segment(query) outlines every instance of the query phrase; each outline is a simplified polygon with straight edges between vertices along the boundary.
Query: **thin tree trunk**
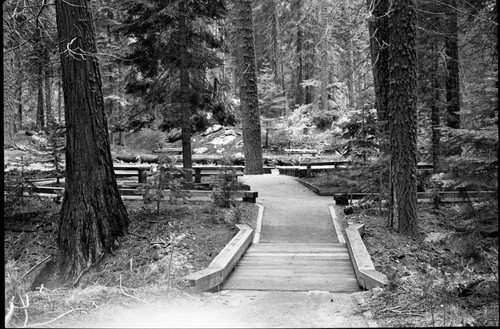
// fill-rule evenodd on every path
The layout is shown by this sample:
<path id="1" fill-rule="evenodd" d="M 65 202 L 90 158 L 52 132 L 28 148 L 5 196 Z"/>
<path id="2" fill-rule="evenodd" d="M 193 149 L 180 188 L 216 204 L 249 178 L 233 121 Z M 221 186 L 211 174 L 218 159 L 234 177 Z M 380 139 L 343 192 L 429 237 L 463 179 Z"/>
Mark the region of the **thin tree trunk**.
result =
<path id="1" fill-rule="evenodd" d="M 380 137 L 380 146 L 383 153 L 387 153 L 388 147 L 387 138 L 388 134 L 387 117 L 387 109 L 389 82 L 389 71 L 388 67 L 389 51 L 388 47 L 389 43 L 389 34 L 387 13 L 389 6 L 389 0 L 368 0 L 368 7 L 372 12 L 373 17 L 369 20 L 368 25 L 369 29 L 372 67 L 376 101 L 376 105 L 378 121 L 380 125 L 379 131 Z"/>
<path id="2" fill-rule="evenodd" d="M 319 10 L 319 19 L 321 30 L 325 30 L 323 40 L 320 40 L 321 47 L 320 48 L 320 81 L 321 107 L 324 111 L 328 111 L 328 96 L 327 92 L 328 80 L 328 73 L 330 69 L 328 66 L 328 53 L 327 48 L 330 37 L 328 31 L 329 31 L 328 22 L 327 18 L 328 14 L 325 1 L 322 1 Z"/>
<path id="3" fill-rule="evenodd" d="M 304 87 L 301 85 L 303 81 L 304 71 L 304 65 L 303 60 L 304 56 L 303 45 L 303 28 L 301 23 L 297 24 L 296 47 L 296 53 L 298 66 L 296 70 L 296 83 L 295 104 L 299 105 L 304 104 L 305 100 L 305 96 Z M 295 0 L 296 7 L 295 12 L 297 12 L 297 21 L 301 22 L 302 16 L 302 0 Z"/>
<path id="4" fill-rule="evenodd" d="M 240 108 L 242 119 L 242 127 L 244 148 L 245 164 L 245 174 L 263 174 L 263 166 L 261 137 L 260 114 L 258 104 L 258 94 L 256 80 L 254 42 L 252 18 L 252 6 L 251 0 L 240 0 L 235 6 L 237 21 L 237 37 L 241 59 L 239 72 L 241 72 L 240 100 Z"/>
<path id="5" fill-rule="evenodd" d="M 53 118 L 52 111 L 52 84 L 51 73 L 51 69 L 47 69 L 44 74 L 45 80 L 45 110 L 47 121 L 47 122 L 51 122 Z"/>
<path id="6" fill-rule="evenodd" d="M 274 83 L 278 85 L 280 84 L 280 78 L 281 74 L 280 69 L 280 50 L 279 39 L 278 22 L 278 18 L 276 4 L 276 0 L 271 0 L 272 16 L 272 36 L 273 56 L 272 63 L 273 67 L 274 79 Z"/>
<path id="7" fill-rule="evenodd" d="M 439 172 L 440 141 L 440 114 L 439 107 L 440 99 L 439 78 L 437 73 L 439 68 L 438 65 L 438 56 L 434 55 L 432 61 L 433 59 L 433 66 L 431 74 L 431 88 L 433 95 L 431 102 L 431 116 L 432 138 L 432 150 L 433 168 L 433 172 L 435 173 Z M 432 53 L 435 54 L 437 52 L 436 47 L 432 47 Z"/>
<path id="8" fill-rule="evenodd" d="M 39 65 L 37 81 L 37 113 L 36 122 L 37 130 L 41 130 L 43 129 L 45 125 L 44 120 L 44 107 L 43 86 L 43 74 L 42 65 L 40 62 Z"/>
<path id="9" fill-rule="evenodd" d="M 314 70 L 315 52 L 315 48 L 311 45 L 311 41 L 312 37 L 309 32 L 305 35 L 309 36 L 309 40 L 303 43 L 304 51 L 305 55 L 304 72 L 305 81 L 314 77 Z M 313 86 L 306 86 L 305 91 L 305 104 L 312 104 L 315 100 L 315 90 Z"/>
<path id="10" fill-rule="evenodd" d="M 186 18 L 187 12 L 184 2 L 181 1 L 179 9 L 179 32 L 181 40 L 180 45 L 180 79 L 181 111 L 182 149 L 183 167 L 185 171 L 185 178 L 188 182 L 192 182 L 192 165 L 191 142 L 191 123 L 190 119 L 191 115 L 191 107 L 189 99 L 189 89 L 190 87 L 188 65 L 187 61 L 188 49 L 188 43 L 187 16 Z"/>
<path id="11" fill-rule="evenodd" d="M 446 64 L 448 73 L 446 81 L 447 121 L 448 128 L 460 129 L 460 118 L 459 114 L 460 108 L 460 94 L 459 71 L 458 33 L 458 23 L 456 7 L 457 7 L 456 0 L 447 0 L 447 13 L 446 17 L 447 21 L 447 33 L 445 37 L 445 52 L 447 60 Z"/>
<path id="12" fill-rule="evenodd" d="M 349 105 L 350 109 L 355 107 L 354 94 L 354 73 L 353 75 L 354 67 L 353 62 L 352 43 L 350 39 L 351 38 L 349 35 L 348 39 L 349 37 L 347 48 L 347 69 L 348 97 Z"/>
<path id="13" fill-rule="evenodd" d="M 400 233 L 416 238 L 420 234 L 417 222 L 417 120 L 416 112 L 417 82 L 415 40 L 415 0 L 400 0 L 392 3 L 391 23 L 390 27 L 391 33 L 390 41 L 389 74 L 390 79 L 388 108 L 389 118 L 391 162 L 392 190 L 393 194 L 392 225 Z"/>
<path id="14" fill-rule="evenodd" d="M 61 123 L 62 118 L 61 118 L 62 100 L 62 85 L 61 80 L 58 80 L 58 122 Z"/>
<path id="15" fill-rule="evenodd" d="M 97 52 L 95 38 L 94 19 L 89 8 L 89 2 L 85 0 L 56 0 L 56 13 L 65 105 L 66 133 L 66 185 L 58 232 L 58 244 L 60 252 L 58 267 L 64 281 L 73 280 L 86 269 L 100 260 L 103 254 L 116 248 L 117 238 L 126 234 L 129 221 L 126 209 L 118 191 L 110 150 L 107 122 L 105 114 L 98 60 L 93 54 Z M 67 48 L 77 53 L 68 53 Z M 78 54 L 79 50 L 86 54 Z"/>
<path id="16" fill-rule="evenodd" d="M 18 68 L 19 70 L 17 84 L 18 84 L 17 93 L 17 106 L 19 129 L 22 129 L 23 119 L 23 103 L 22 92 L 23 88 L 22 77 L 22 70 L 20 65 Z"/>

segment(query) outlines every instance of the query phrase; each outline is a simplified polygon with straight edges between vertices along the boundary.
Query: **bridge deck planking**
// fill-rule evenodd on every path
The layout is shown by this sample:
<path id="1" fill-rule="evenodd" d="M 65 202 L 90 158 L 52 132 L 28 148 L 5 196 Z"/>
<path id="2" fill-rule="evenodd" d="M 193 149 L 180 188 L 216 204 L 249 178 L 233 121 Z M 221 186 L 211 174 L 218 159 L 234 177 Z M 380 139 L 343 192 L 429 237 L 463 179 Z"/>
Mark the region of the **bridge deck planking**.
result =
<path id="1" fill-rule="evenodd" d="M 307 291 L 314 290 L 343 292 L 360 290 L 351 261 L 345 244 L 341 243 L 290 244 L 282 243 L 263 243 L 251 245 L 232 272 L 225 283 L 222 289 L 255 290 L 274 290 Z"/>

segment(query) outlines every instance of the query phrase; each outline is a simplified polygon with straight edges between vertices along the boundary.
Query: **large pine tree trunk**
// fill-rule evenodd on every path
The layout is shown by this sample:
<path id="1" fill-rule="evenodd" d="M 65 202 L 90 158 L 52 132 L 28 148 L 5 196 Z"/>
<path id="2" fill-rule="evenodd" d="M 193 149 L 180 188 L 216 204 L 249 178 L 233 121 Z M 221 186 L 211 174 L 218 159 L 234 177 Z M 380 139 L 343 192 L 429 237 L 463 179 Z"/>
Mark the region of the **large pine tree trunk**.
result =
<path id="1" fill-rule="evenodd" d="M 191 141 L 191 123 L 190 119 L 191 115 L 191 107 L 189 99 L 189 92 L 190 88 L 189 84 L 188 57 L 187 59 L 188 45 L 188 36 L 186 10 L 185 4 L 181 1 L 179 9 L 179 32 L 181 40 L 180 41 L 180 77 L 181 115 L 181 125 L 182 151 L 183 167 L 185 171 L 185 178 L 188 182 L 192 182 L 192 164 Z"/>
<path id="2" fill-rule="evenodd" d="M 261 135 L 260 116 L 258 104 L 257 81 L 255 69 L 255 59 L 251 0 L 242 0 L 235 3 L 235 8 L 237 20 L 237 37 L 239 48 L 240 67 L 239 71 L 241 75 L 240 96 L 240 108 L 242 120 L 242 128 L 244 148 L 245 164 L 245 174 L 263 174 L 263 165 Z"/>
<path id="3" fill-rule="evenodd" d="M 66 133 L 66 185 L 59 226 L 58 243 L 60 254 L 58 268 L 64 281 L 75 278 L 85 269 L 99 260 L 103 254 L 114 249 L 117 238 L 126 234 L 129 223 L 127 212 L 118 191 L 109 145 L 107 121 L 104 108 L 101 77 L 97 57 L 91 55 L 97 52 L 95 38 L 94 19 L 90 10 L 88 0 L 56 0 L 56 12 L 62 72 L 65 107 Z"/>
<path id="4" fill-rule="evenodd" d="M 415 0 L 401 0 L 393 2 L 392 8 L 394 12 L 390 15 L 391 25 L 389 68 L 389 94 L 388 107 L 390 136 L 392 196 L 393 206 L 391 210 L 391 224 L 400 233 L 413 237 L 417 237 L 419 233 L 417 222 L 417 127 L 416 105 L 417 93 L 417 75 L 416 68 L 417 62 L 415 47 Z"/>

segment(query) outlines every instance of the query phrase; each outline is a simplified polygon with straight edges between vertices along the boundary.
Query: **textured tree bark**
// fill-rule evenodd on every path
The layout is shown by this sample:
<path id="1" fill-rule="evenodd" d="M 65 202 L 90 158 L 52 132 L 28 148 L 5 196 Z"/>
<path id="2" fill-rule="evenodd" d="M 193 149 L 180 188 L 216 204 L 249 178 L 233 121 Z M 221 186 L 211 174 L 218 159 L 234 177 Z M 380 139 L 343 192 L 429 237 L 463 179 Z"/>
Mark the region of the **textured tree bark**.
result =
<path id="1" fill-rule="evenodd" d="M 416 114 L 417 82 L 415 39 L 415 0 L 399 0 L 392 3 L 392 11 L 390 15 L 390 31 L 389 82 L 390 80 L 388 107 L 390 139 L 392 191 L 392 225 L 400 233 L 413 237 L 417 237 L 419 233 L 417 222 L 417 157 L 417 118 Z"/>
<path id="2" fill-rule="evenodd" d="M 95 30 L 93 24 L 94 19 L 89 8 L 90 4 L 88 0 L 56 0 L 56 13 L 60 52 L 65 106 L 66 132 L 66 184 L 58 232 L 58 243 L 60 254 L 57 265 L 58 273 L 64 282 L 74 279 L 84 270 L 98 261 L 105 253 L 114 249 L 117 238 L 126 234 L 129 221 L 126 209 L 119 194 L 110 151 L 107 122 L 104 106 L 101 77 L 96 53 Z"/>
<path id="3" fill-rule="evenodd" d="M 245 174 L 263 174 L 263 165 L 261 135 L 260 114 L 258 104 L 257 81 L 255 69 L 255 59 L 251 0 L 242 0 L 235 3 L 235 8 L 237 19 L 237 37 L 241 59 L 239 71 L 241 75 L 240 96 L 240 108 L 242 119 L 242 128 L 244 148 L 245 164 Z"/>
<path id="4" fill-rule="evenodd" d="M 368 7 L 372 12 L 373 17 L 368 23 L 370 38 L 372 68 L 375 92 L 376 100 L 376 105 L 378 121 L 381 125 L 380 128 L 381 148 L 384 153 L 387 151 L 387 143 L 385 139 L 388 134 L 387 117 L 387 104 L 388 100 L 389 76 L 388 62 L 389 56 L 389 34 L 387 13 L 389 6 L 389 0 L 368 0 Z"/>
<path id="5" fill-rule="evenodd" d="M 181 124 L 182 153 L 183 165 L 185 172 L 185 178 L 188 182 L 192 182 L 192 164 L 191 141 L 191 124 L 190 120 L 191 114 L 191 107 L 189 99 L 189 75 L 187 59 L 188 43 L 188 36 L 186 12 L 185 2 L 181 1 L 179 7 L 179 32 L 181 40 L 180 41 L 180 82 Z"/>

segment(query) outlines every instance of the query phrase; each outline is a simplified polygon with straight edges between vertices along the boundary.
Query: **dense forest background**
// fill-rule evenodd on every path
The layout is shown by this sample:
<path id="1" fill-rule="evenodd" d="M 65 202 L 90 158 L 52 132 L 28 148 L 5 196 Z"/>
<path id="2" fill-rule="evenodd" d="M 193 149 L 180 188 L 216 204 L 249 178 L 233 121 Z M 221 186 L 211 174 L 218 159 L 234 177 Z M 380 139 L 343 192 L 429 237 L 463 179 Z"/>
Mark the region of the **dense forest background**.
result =
<path id="1" fill-rule="evenodd" d="M 369 23 L 374 21 L 375 2 L 296 0 L 292 1 L 253 1 L 256 66 L 260 113 L 273 134 L 281 135 L 270 139 L 277 144 L 298 144 L 326 150 L 341 146 L 360 154 L 374 153 L 376 149 L 376 105 L 372 68 L 378 59 L 371 56 Z M 497 72 L 498 56 L 497 33 L 497 9 L 495 1 L 428 1 L 418 0 L 417 5 L 418 111 L 418 131 L 419 161 L 432 161 L 432 155 L 460 155 L 464 158 L 482 159 L 495 157 L 497 141 Z M 179 126 L 179 111 L 176 105 L 178 75 L 171 72 L 173 66 L 162 56 L 176 27 L 168 24 L 169 4 L 152 1 L 128 1 L 92 0 L 95 9 L 98 50 L 108 122 L 112 130 L 137 129 L 144 127 L 166 130 Z M 54 6 L 50 1 L 5 1 L 3 19 L 4 32 L 5 140 L 15 131 L 22 129 L 44 129 L 51 121 L 64 122 L 64 116 Z M 237 122 L 239 76 L 235 51 L 238 47 L 233 32 L 234 12 L 230 10 L 200 28 L 213 31 L 213 40 L 203 40 L 207 33 L 200 35 L 198 57 L 193 59 L 200 68 L 196 85 L 190 96 L 193 128 L 200 131 L 209 127 L 209 118 L 223 124 Z M 312 128 L 329 132 L 320 138 L 311 138 L 303 132 Z M 196 24 L 204 24 L 204 17 L 194 17 Z M 150 12 L 153 8 L 162 10 L 157 13 Z"/>

